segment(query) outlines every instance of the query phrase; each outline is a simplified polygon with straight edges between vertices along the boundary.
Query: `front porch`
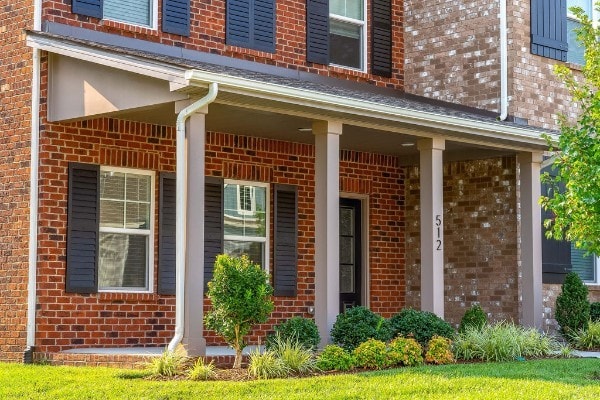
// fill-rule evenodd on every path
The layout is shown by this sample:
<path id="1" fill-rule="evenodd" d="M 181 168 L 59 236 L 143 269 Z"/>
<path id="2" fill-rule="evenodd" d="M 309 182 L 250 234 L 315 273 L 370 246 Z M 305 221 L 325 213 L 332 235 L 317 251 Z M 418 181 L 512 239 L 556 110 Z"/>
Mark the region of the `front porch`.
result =
<path id="1" fill-rule="evenodd" d="M 294 315 L 314 316 L 325 342 L 338 313 L 342 310 L 340 293 L 356 292 L 354 301 L 388 317 L 407 304 L 448 317 L 456 324 L 462 310 L 474 303 L 483 303 L 495 319 L 513 318 L 525 325 L 542 327 L 539 189 L 540 152 L 546 146 L 538 131 L 510 123 L 497 122 L 493 117 L 419 101 L 362 84 L 337 86 L 240 71 L 177 59 L 160 62 L 124 49 L 100 48 L 74 40 L 31 34 L 31 44 L 49 52 L 52 87 L 48 94 L 48 121 L 42 153 L 59 166 L 40 170 L 48 192 L 58 180 L 66 188 L 65 172 L 71 162 L 179 173 L 176 192 L 178 219 L 185 214 L 177 234 L 177 270 L 186 277 L 178 277 L 177 305 L 173 297 L 155 293 L 152 285 L 143 293 L 116 294 L 100 290 L 82 297 L 60 291 L 61 302 L 75 302 L 73 309 L 61 305 L 56 311 L 46 288 L 41 288 L 39 326 L 46 330 L 38 345 L 59 357 L 97 359 L 141 357 L 145 354 L 93 354 L 77 351 L 102 339 L 102 332 L 82 337 L 95 325 L 105 326 L 126 347 L 125 330 L 113 328 L 118 318 L 135 318 L 130 327 L 149 341 L 168 342 L 175 315 L 183 324 L 183 342 L 192 354 L 203 354 L 219 341 L 203 331 L 204 284 L 210 267 L 207 239 L 222 250 L 224 240 L 243 241 L 238 235 L 224 235 L 223 223 L 209 233 L 208 227 L 208 208 L 215 205 L 222 211 L 224 184 L 264 187 L 267 194 L 285 185 L 295 196 L 296 261 L 286 271 L 295 273 L 293 288 L 277 297 L 273 321 L 252 333 L 256 343 L 277 323 Z M 356 238 L 356 261 L 341 260 L 340 198 L 358 200 L 362 229 L 344 237 Z M 267 197 L 265 234 L 262 238 L 265 265 L 277 279 L 280 263 L 275 254 L 277 223 L 275 196 Z M 219 87 L 215 97 L 191 114 L 182 131 L 174 127 L 178 112 L 207 95 L 206 87 Z M 53 345 L 52 317 L 70 333 L 59 337 L 61 345 Z M 64 265 L 57 257 L 51 276 L 64 276 Z M 159 325 L 161 337 L 143 333 Z M 79 323 L 73 316 L 79 307 L 85 314 Z M 360 261 L 360 273 L 344 275 L 344 267 L 353 272 Z M 136 310 L 140 301 L 155 308 Z M 207 194 L 207 185 L 213 185 L 217 193 Z M 48 178 L 58 170 L 61 179 Z M 251 204 L 241 211 L 252 212 Z M 158 210 L 151 218 L 161 219 Z M 64 288 L 55 282 L 54 291 Z"/>

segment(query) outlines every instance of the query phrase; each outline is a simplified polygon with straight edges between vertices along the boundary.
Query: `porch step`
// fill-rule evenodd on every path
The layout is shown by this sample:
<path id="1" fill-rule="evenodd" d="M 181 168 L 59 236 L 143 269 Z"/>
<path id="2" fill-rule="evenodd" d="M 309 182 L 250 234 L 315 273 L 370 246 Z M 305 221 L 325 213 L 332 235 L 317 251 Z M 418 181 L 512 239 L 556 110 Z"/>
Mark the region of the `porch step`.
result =
<path id="1" fill-rule="evenodd" d="M 141 369 L 151 358 L 160 356 L 164 350 L 164 347 L 138 347 L 134 348 L 84 348 L 72 349 L 57 353 L 53 353 L 35 352 L 33 359 L 35 363 L 46 363 L 52 365 L 85 366 L 98 366 L 131 369 Z M 230 368 L 233 364 L 235 357 L 235 353 L 232 349 L 222 346 L 207 346 L 205 360 L 207 363 L 213 361 L 218 368 Z M 247 363 L 249 353 L 258 346 L 249 346 L 244 350 L 243 365 Z"/>

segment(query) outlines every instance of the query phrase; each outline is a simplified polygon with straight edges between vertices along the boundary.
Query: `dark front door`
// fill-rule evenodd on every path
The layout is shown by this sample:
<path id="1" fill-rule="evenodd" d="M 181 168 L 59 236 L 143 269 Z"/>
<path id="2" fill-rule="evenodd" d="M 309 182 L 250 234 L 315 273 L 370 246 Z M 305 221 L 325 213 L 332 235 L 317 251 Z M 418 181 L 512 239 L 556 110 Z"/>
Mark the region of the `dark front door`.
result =
<path id="1" fill-rule="evenodd" d="M 361 263 L 362 259 L 361 248 L 361 201 L 356 199 L 350 199 L 340 198 L 339 230 L 340 248 L 340 263 L 339 267 L 340 277 L 340 312 L 344 312 L 348 308 L 361 305 Z"/>

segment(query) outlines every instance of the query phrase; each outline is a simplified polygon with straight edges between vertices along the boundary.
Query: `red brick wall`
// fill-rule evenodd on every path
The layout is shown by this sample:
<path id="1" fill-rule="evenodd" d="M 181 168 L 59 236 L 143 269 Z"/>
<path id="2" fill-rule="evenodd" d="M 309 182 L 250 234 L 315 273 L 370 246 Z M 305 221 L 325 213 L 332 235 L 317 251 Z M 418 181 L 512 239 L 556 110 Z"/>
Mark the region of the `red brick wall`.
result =
<path id="1" fill-rule="evenodd" d="M 42 141 L 40 232 L 40 250 L 38 304 L 38 351 L 53 352 L 75 347 L 138 345 L 165 345 L 173 334 L 174 310 L 174 297 L 151 294 L 134 294 L 102 293 L 86 295 L 64 293 L 67 186 L 68 161 L 73 161 L 163 171 L 174 171 L 174 128 L 109 119 L 99 119 L 68 124 L 47 124 Z M 252 333 L 254 342 L 271 330 L 273 324 L 295 315 L 307 315 L 308 307 L 314 304 L 314 145 L 209 132 L 207 136 L 206 159 L 207 175 L 235 179 L 299 185 L 298 297 L 275 298 L 276 308 L 268 324 L 259 327 Z M 371 210 L 369 214 L 370 232 L 371 308 L 387 316 L 399 310 L 404 301 L 404 231 L 403 200 L 404 171 L 395 157 L 349 151 L 341 151 L 341 191 L 368 195 Z M 221 342 L 206 332 L 209 345 Z M 155 195 L 158 201 L 158 186 Z"/>
<path id="2" fill-rule="evenodd" d="M 499 20 L 498 0 L 480 0 L 472 2 L 465 2 L 454 0 L 423 0 L 405 2 L 405 85 L 407 92 L 478 108 L 499 112 L 500 86 Z M 509 114 L 521 118 L 527 119 L 530 125 L 556 130 L 556 114 L 566 113 L 573 117 L 576 111 L 563 85 L 553 73 L 554 65 L 561 62 L 530 54 L 530 1 L 509 0 L 507 4 L 508 40 L 508 76 Z"/>
<path id="3" fill-rule="evenodd" d="M 495 320 L 511 319 L 517 322 L 519 317 L 518 298 L 518 278 L 516 192 L 516 157 L 503 157 L 491 159 L 444 163 L 444 248 L 445 320 L 457 325 L 468 307 L 478 303 Z M 420 251 L 419 170 L 415 167 L 409 170 L 406 188 L 407 205 L 406 210 L 406 220 L 410 222 L 407 228 L 407 283 L 407 305 L 416 308 L 420 308 Z"/>
<path id="4" fill-rule="evenodd" d="M 29 216 L 29 167 L 30 155 L 29 146 L 31 131 L 30 115 L 32 67 L 32 50 L 26 47 L 23 29 L 32 28 L 33 2 L 1 0 L 0 5 L 0 160 L 0 233 L 0 312 L 0 359 L 13 361 L 22 360 L 26 344 L 26 329 Z"/>
<path id="5" fill-rule="evenodd" d="M 247 60 L 356 81 L 368 82 L 381 86 L 388 86 L 402 89 L 403 81 L 403 4 L 401 0 L 392 0 L 393 22 L 392 32 L 393 36 L 393 76 L 389 79 L 347 69 L 310 63 L 306 61 L 306 0 L 277 1 L 276 34 L 276 53 L 268 53 L 225 44 L 225 16 L 226 0 L 217 0 L 209 2 L 197 0 L 191 0 L 191 33 L 189 37 L 163 33 L 160 29 L 162 18 L 162 3 L 159 2 L 158 14 L 159 22 L 159 30 L 153 30 L 106 20 L 100 20 L 71 13 L 71 1 L 67 0 L 57 1 L 44 1 L 44 19 L 56 22 L 165 44 Z M 369 44 L 371 31 L 369 26 L 367 32 Z M 370 1 L 368 0 L 368 16 L 370 19 Z M 370 71 L 370 57 L 368 58 L 369 65 L 367 71 Z"/>

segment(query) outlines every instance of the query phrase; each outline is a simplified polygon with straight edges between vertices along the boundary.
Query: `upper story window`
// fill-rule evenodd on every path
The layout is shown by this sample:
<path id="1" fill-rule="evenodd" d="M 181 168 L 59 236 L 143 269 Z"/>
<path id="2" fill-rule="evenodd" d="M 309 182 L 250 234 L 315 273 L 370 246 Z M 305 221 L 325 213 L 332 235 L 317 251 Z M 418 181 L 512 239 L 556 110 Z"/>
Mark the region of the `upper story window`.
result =
<path id="1" fill-rule="evenodd" d="M 103 0 L 103 18 L 135 25 L 138 25 L 153 28 L 156 26 L 155 20 L 157 0 Z"/>
<path id="2" fill-rule="evenodd" d="M 330 64 L 363 70 L 365 66 L 366 30 L 366 22 L 365 18 L 366 12 L 364 0 L 329 0 L 329 60 Z"/>
<path id="3" fill-rule="evenodd" d="M 255 263 L 267 268 L 268 254 L 268 184 L 231 181 L 225 181 L 223 193 L 224 217 L 224 252 L 233 256 L 239 256 L 245 254 Z"/>
<path id="4" fill-rule="evenodd" d="M 582 25 L 575 15 L 570 11 L 571 7 L 579 7 L 583 9 L 587 15 L 592 17 L 595 22 L 594 13 L 593 0 L 567 0 L 567 25 L 568 51 L 567 60 L 572 63 L 582 65 L 585 63 L 584 54 L 584 48 L 577 40 L 575 30 Z"/>
<path id="5" fill-rule="evenodd" d="M 136 26 L 146 27 L 152 29 L 158 29 L 158 8 L 159 0 L 72 0 L 72 12 L 78 14 L 96 18 L 115 21 Z M 189 36 L 190 32 L 190 4 L 189 0 L 162 0 L 162 31 L 185 36 Z"/>
<path id="6" fill-rule="evenodd" d="M 143 171 L 106 167 L 102 167 L 100 171 L 100 214 L 99 237 L 98 278 L 98 290 L 124 290 L 147 291 L 152 289 L 153 243 L 153 212 L 154 203 L 153 199 L 154 173 L 149 171 Z"/>

